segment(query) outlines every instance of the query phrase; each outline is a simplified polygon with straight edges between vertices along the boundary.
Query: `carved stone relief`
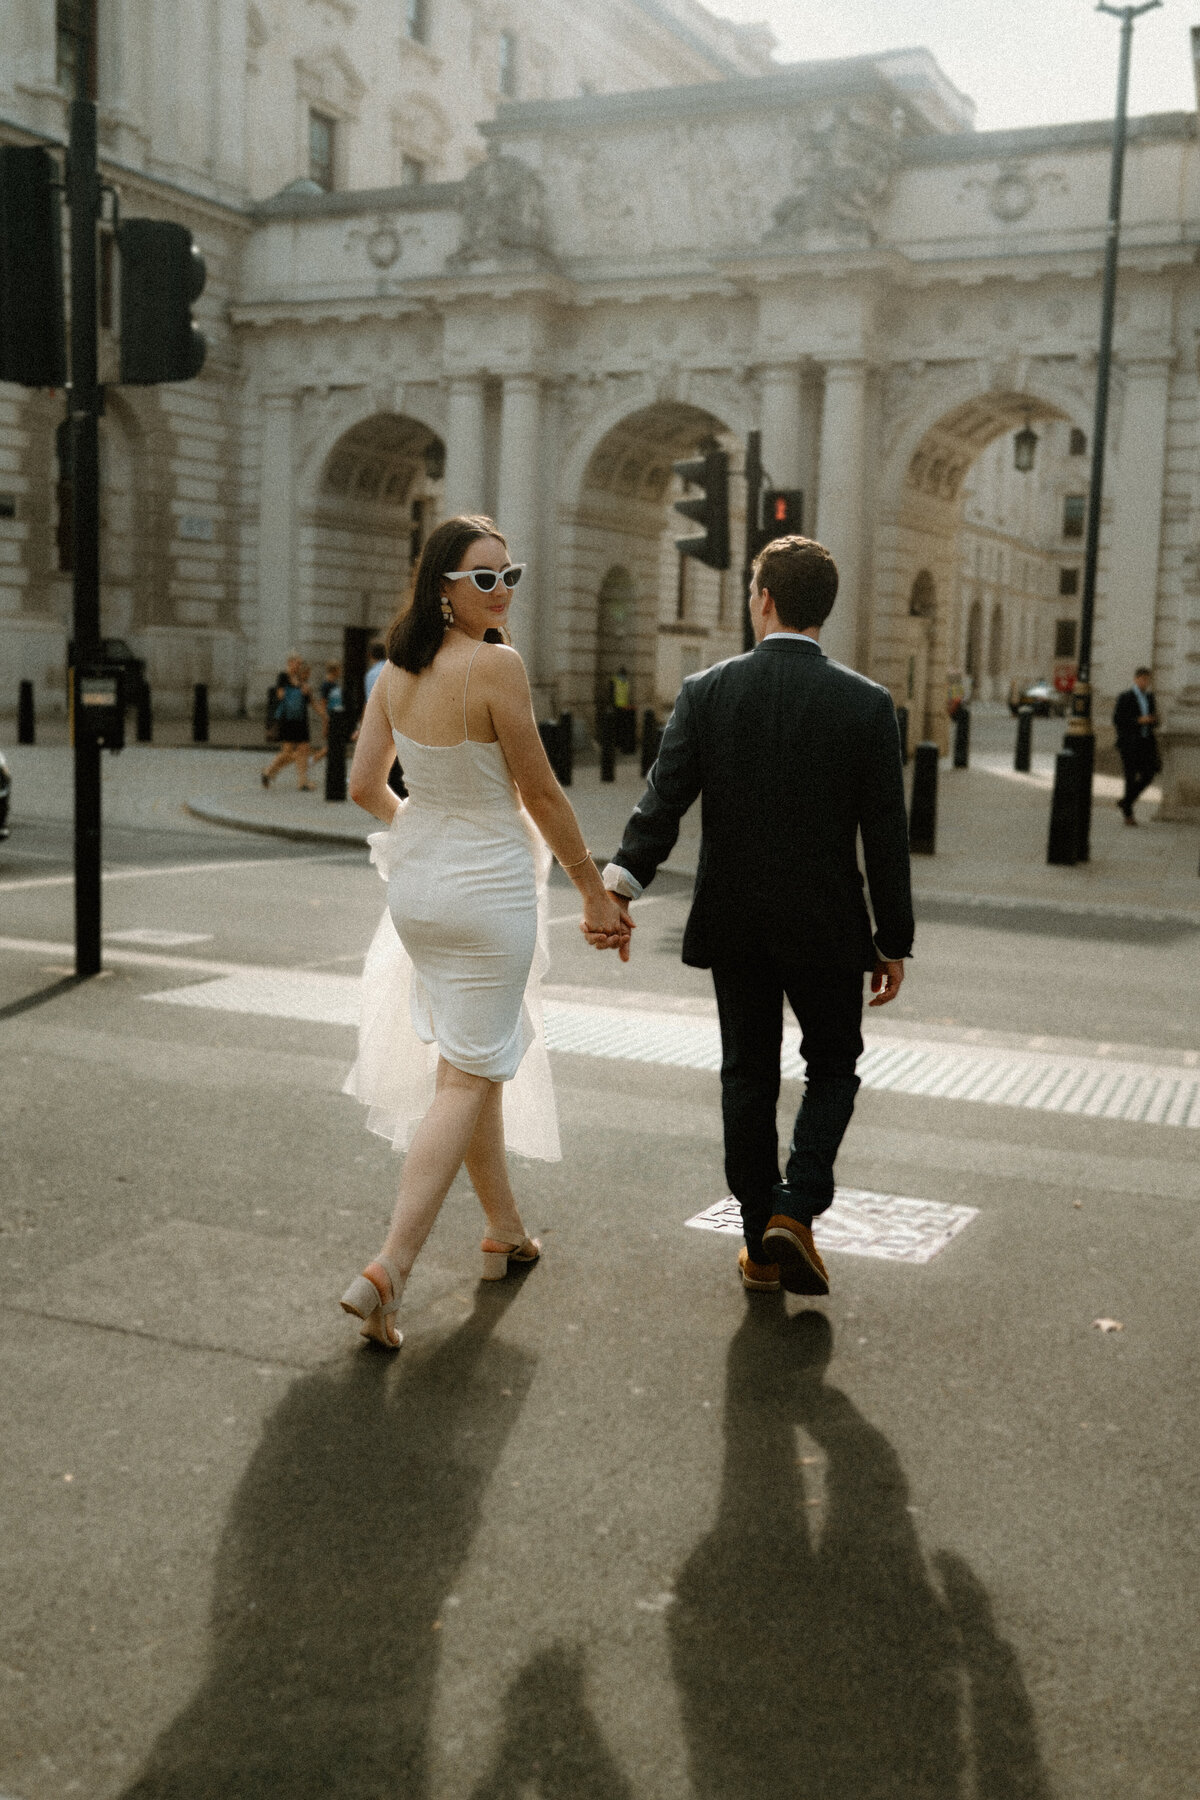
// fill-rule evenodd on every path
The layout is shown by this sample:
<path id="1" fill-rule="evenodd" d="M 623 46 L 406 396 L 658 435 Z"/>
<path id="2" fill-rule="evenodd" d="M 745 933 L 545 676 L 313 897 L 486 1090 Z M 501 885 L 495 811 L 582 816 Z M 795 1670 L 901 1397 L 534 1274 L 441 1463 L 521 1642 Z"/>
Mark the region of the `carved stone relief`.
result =
<path id="1" fill-rule="evenodd" d="M 502 155 L 490 155 L 467 175 L 462 185 L 462 236 L 459 248 L 448 260 L 453 268 L 476 262 L 510 260 L 514 257 L 549 261 L 549 236 L 544 187 L 536 172 L 518 159 Z"/>
<path id="2" fill-rule="evenodd" d="M 848 246 L 868 246 L 876 241 L 876 214 L 887 198 L 901 157 L 900 141 L 889 111 L 877 102 L 832 107 L 825 118 L 799 135 L 796 150 L 797 175 L 793 192 L 775 207 L 768 241 L 801 240 L 814 236 Z"/>
<path id="3" fill-rule="evenodd" d="M 1065 194 L 1069 188 L 1064 174 L 1057 170 L 1031 171 L 1023 160 L 1002 164 L 994 177 L 971 176 L 963 182 L 958 195 L 959 203 L 965 202 L 970 194 L 977 191 L 984 194 L 987 207 L 995 218 L 1005 223 L 1014 223 L 1031 213 L 1043 193 Z"/>

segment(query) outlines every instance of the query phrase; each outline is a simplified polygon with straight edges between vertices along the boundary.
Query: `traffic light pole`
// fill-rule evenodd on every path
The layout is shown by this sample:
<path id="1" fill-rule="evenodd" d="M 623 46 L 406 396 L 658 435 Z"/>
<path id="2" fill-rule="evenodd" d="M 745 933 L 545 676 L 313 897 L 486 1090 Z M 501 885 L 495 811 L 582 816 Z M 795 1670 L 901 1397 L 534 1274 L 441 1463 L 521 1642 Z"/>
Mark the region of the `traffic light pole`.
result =
<path id="1" fill-rule="evenodd" d="M 745 519 L 745 550 L 741 596 L 743 635 L 743 651 L 754 650 L 754 637 L 748 603 L 753 561 L 762 545 L 761 502 L 763 471 L 761 456 L 761 431 L 752 429 L 747 435 L 745 461 L 746 508 Z"/>
<path id="2" fill-rule="evenodd" d="M 76 975 L 82 979 L 101 972 L 101 748 L 94 731 L 81 727 L 78 699 L 79 672 L 100 655 L 99 514 L 98 420 L 101 401 L 97 359 L 97 228 L 100 194 L 97 166 L 96 106 L 91 101 L 77 100 L 71 104 L 67 188 L 70 228 L 70 425 L 73 520 L 73 706 Z"/>

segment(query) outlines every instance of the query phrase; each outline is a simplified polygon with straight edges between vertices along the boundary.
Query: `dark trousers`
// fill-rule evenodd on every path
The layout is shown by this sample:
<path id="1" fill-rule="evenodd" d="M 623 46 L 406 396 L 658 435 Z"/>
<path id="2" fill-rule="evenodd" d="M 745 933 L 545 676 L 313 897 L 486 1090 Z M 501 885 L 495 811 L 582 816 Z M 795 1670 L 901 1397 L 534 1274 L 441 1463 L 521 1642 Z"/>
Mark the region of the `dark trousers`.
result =
<path id="1" fill-rule="evenodd" d="M 801 968 L 764 950 L 752 960 L 715 964 L 712 970 L 722 1037 L 722 1099 L 726 1177 L 742 1211 L 745 1240 L 751 1259 L 764 1261 L 762 1233 L 772 1214 L 782 1211 L 806 1224 L 831 1204 L 834 1193 L 834 1161 L 850 1119 L 859 1085 L 854 1066 L 862 1050 L 863 973 L 859 971 L 821 972 Z M 796 1119 L 784 1180 L 780 1184 L 776 1119 L 785 994 L 801 1026 L 801 1053 L 807 1065 L 807 1083 Z"/>
<path id="2" fill-rule="evenodd" d="M 1137 739 L 1130 743 L 1122 743 L 1119 747 L 1125 778 L 1125 789 L 1121 804 L 1121 811 L 1129 817 L 1138 798 L 1153 782 L 1159 770 L 1159 761 L 1156 744 L 1150 739 Z"/>

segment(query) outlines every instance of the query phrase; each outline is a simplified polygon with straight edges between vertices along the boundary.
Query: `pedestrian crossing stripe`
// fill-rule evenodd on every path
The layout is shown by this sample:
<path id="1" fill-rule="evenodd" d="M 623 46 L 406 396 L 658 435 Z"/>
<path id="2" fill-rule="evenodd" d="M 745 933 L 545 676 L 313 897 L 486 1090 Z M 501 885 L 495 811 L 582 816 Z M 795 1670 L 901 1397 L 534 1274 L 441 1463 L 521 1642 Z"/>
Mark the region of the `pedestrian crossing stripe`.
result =
<path id="1" fill-rule="evenodd" d="M 867 1035 L 857 1070 L 864 1089 L 923 1097 L 953 1099 L 1118 1122 L 1200 1129 L 1200 1070 L 1105 1056 Z M 720 1032 L 714 1018 L 549 1000 L 545 1004 L 547 1046 L 557 1053 L 717 1072 L 721 1062 Z M 219 978 L 145 996 L 160 1003 L 354 1027 L 359 1019 L 359 978 L 316 971 L 264 968 L 237 971 Z M 789 1031 L 782 1052 L 782 1078 L 795 1081 L 805 1078 L 797 1037 Z"/>

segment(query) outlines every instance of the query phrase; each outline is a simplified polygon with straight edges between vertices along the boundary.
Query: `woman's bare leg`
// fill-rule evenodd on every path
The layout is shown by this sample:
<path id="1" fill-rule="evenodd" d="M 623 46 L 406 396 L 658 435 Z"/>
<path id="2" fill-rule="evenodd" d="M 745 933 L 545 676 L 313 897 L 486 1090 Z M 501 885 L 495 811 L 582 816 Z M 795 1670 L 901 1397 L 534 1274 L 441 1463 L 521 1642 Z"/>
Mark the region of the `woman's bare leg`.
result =
<path id="1" fill-rule="evenodd" d="M 271 779 L 289 763 L 293 760 L 296 747 L 295 743 L 285 743 L 281 748 L 272 762 L 264 772 L 267 779 Z"/>
<path id="2" fill-rule="evenodd" d="M 503 1083 L 493 1083 L 485 1100 L 464 1159 L 468 1175 L 487 1217 L 490 1240 L 500 1244 L 519 1242 L 526 1236 L 510 1183 L 505 1150 L 503 1122 Z"/>
<path id="3" fill-rule="evenodd" d="M 310 754 L 310 747 L 308 743 L 304 742 L 294 745 L 298 787 L 303 788 L 307 783 L 307 776 Z"/>
<path id="4" fill-rule="evenodd" d="M 406 1157 L 391 1226 L 381 1251 L 407 1276 L 432 1227 L 449 1188 L 463 1162 L 490 1090 L 495 1086 L 484 1078 L 468 1075 L 439 1058 L 435 1098 L 415 1134 Z"/>

